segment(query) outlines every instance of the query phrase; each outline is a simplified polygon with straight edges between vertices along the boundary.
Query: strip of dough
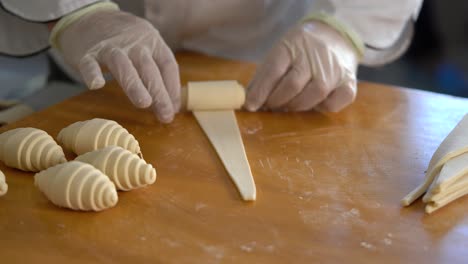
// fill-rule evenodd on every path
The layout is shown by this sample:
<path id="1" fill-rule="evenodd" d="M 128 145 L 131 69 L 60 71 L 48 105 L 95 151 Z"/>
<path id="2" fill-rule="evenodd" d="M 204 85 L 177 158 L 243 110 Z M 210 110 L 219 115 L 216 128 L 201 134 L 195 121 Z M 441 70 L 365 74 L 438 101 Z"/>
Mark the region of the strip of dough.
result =
<path id="1" fill-rule="evenodd" d="M 234 112 L 232 111 L 194 111 L 193 113 L 200 125 L 211 142 L 229 174 L 236 185 L 243 199 L 247 201 L 256 199 L 256 189 L 254 181 L 248 161 Z"/>
<path id="2" fill-rule="evenodd" d="M 423 183 L 403 198 L 401 202 L 404 206 L 408 206 L 424 193 L 431 184 L 436 176 L 440 171 L 442 167 L 446 162 L 452 158 L 462 154 L 468 151 L 468 115 L 465 116 L 458 124 L 449 134 L 440 145 L 434 154 L 429 164 L 425 178 Z"/>
<path id="3" fill-rule="evenodd" d="M 4 173 L 1 170 L 0 173 L 0 196 L 2 196 L 6 194 L 8 190 L 8 185 L 7 185 Z"/>
<path id="4" fill-rule="evenodd" d="M 468 190 L 467 188 L 463 188 L 458 191 L 456 191 L 450 194 L 445 196 L 439 200 L 438 201 L 430 202 L 426 205 L 425 210 L 429 214 L 441 208 L 451 202 L 467 194 L 468 194 Z"/>
<path id="5" fill-rule="evenodd" d="M 442 192 L 436 193 L 432 195 L 425 201 L 426 203 L 435 202 L 440 202 L 440 201 L 445 199 L 450 196 L 452 196 L 456 193 L 461 193 L 464 189 L 468 189 L 468 174 L 465 174 L 461 179 L 452 185 Z"/>
<path id="6" fill-rule="evenodd" d="M 423 201 L 427 203 L 425 210 L 427 213 L 431 213 L 437 210 L 451 202 L 467 194 L 468 194 L 468 152 L 455 157 L 446 162 L 442 168 L 440 173 L 431 185 L 431 187 L 423 198 Z"/>
<path id="7" fill-rule="evenodd" d="M 423 196 L 423 201 L 426 202 L 430 201 L 432 197 L 436 194 L 441 193 L 445 193 L 456 185 L 458 181 L 468 173 L 468 152 L 450 159 L 446 162 L 442 168 L 439 175 L 436 178 L 424 197 Z"/>

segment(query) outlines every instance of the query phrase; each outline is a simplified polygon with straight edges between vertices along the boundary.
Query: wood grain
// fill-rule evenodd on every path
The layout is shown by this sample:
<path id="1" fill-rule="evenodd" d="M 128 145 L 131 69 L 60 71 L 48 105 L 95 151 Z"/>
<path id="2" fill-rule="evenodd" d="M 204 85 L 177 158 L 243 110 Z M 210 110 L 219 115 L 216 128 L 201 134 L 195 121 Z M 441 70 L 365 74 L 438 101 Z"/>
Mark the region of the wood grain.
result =
<path id="1" fill-rule="evenodd" d="M 9 193 L 0 199 L 0 263 L 286 263 L 466 263 L 468 255 L 468 197 L 460 199 L 430 216 L 424 215 L 421 201 L 408 208 L 400 208 L 400 199 L 422 181 L 429 160 L 438 145 L 468 110 L 468 100 L 412 90 L 360 82 L 357 102 L 339 114 L 299 113 L 236 113 L 257 187 L 257 201 L 253 203 L 242 202 L 234 186 L 209 142 L 190 113 L 179 114 L 173 123 L 165 125 L 158 124 L 150 112 L 133 108 L 117 86 L 112 82 L 102 90 L 85 93 L 2 129 L 31 126 L 43 129 L 55 137 L 61 128 L 73 122 L 98 117 L 116 120 L 134 134 L 139 141 L 146 160 L 157 167 L 158 178 L 155 184 L 147 188 L 119 194 L 119 204 L 115 208 L 99 213 L 79 213 L 54 207 L 33 185 L 33 174 L 7 168 L 2 164 L 0 168 L 6 175 L 9 186 Z M 178 55 L 183 81 L 236 79 L 246 85 L 254 72 L 255 65 L 217 59 L 187 53 Z"/>

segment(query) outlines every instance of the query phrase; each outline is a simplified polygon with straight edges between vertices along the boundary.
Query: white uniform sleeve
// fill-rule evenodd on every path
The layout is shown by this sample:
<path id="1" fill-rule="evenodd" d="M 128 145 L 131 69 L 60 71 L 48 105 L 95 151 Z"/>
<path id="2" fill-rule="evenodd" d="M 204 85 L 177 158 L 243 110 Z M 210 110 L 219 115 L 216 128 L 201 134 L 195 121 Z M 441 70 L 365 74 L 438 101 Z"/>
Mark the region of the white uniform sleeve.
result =
<path id="1" fill-rule="evenodd" d="M 407 48 L 410 44 L 413 32 L 413 25 L 419 13 L 422 4 L 422 0 L 396 0 L 392 1 L 384 0 L 329 0 L 334 10 L 316 10 L 319 11 L 331 12 L 336 19 L 357 33 L 365 45 L 364 57 L 360 64 L 369 65 L 378 65 L 387 63 L 399 57 Z"/>
<path id="2" fill-rule="evenodd" d="M 145 15 L 160 31 L 171 47 L 200 51 L 212 55 L 245 60 L 259 60 L 286 31 L 304 17 L 313 13 L 323 12 L 332 16 L 355 32 L 365 44 L 364 56 L 361 62 L 366 65 L 377 65 L 387 63 L 399 57 L 407 48 L 411 40 L 414 20 L 419 12 L 422 0 L 295 0 L 288 1 L 280 0 L 221 0 L 217 1 L 205 0 L 146 0 L 145 5 Z"/>
<path id="3" fill-rule="evenodd" d="M 53 21 L 65 15 L 90 4 L 101 1 L 95 0 L 84 0 L 80 1 L 64 0 L 37 0 L 33 1 L 25 0 L 0 0 L 0 55 L 22 56 L 26 56 L 34 54 L 48 48 L 49 31 L 45 22 Z"/>
<path id="4" fill-rule="evenodd" d="M 0 3 L 5 10 L 25 20 L 36 22 L 47 22 L 55 20 L 76 10 L 96 2 L 101 2 L 98 0 L 35 0 L 33 1 L 29 0 L 0 0 Z"/>
<path id="5" fill-rule="evenodd" d="M 310 0 L 295 0 L 291 1 L 277 0 L 221 0 L 217 1 L 207 0 L 163 0 L 155 1 L 147 0 L 145 4 L 145 16 L 159 30 L 166 41 L 172 48 L 192 50 L 216 56 L 237 59 L 258 61 L 290 27 L 308 13 L 308 7 Z"/>

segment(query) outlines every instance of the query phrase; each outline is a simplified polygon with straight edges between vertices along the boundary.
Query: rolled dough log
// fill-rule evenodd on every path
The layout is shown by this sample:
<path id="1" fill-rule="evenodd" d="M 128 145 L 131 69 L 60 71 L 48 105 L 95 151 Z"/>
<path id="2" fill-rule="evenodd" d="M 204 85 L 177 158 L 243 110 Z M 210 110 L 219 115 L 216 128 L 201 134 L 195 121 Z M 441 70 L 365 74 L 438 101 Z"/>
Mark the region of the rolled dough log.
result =
<path id="1" fill-rule="evenodd" d="M 92 165 L 107 175 L 116 186 L 118 190 L 126 191 L 143 187 L 154 183 L 156 179 L 156 171 L 151 164 L 148 164 L 133 153 L 127 150 L 117 146 L 110 146 L 105 148 L 86 153 L 79 156 L 74 160 L 87 163 Z"/>
<path id="2" fill-rule="evenodd" d="M 465 115 L 464 117 L 458 124 L 449 134 L 440 145 L 434 154 L 429 164 L 425 178 L 422 184 L 420 185 L 406 196 L 401 201 L 404 206 L 408 206 L 424 193 L 431 184 L 436 176 L 440 171 L 443 165 L 449 160 L 468 151 L 468 115 Z"/>
<path id="3" fill-rule="evenodd" d="M 187 110 L 194 111 L 230 110 L 240 109 L 244 103 L 245 99 L 245 89 L 236 81 L 209 81 L 205 82 L 189 82 L 187 86 L 186 97 L 182 99 L 186 101 Z"/>
<path id="4" fill-rule="evenodd" d="M 58 140 L 65 148 L 69 149 L 78 155 L 112 145 L 119 146 L 132 152 L 133 153 L 141 155 L 140 145 L 133 135 L 131 135 L 128 131 L 115 121 L 104 119 L 96 118 L 89 120 L 76 122 L 61 130 L 58 136 Z"/>
<path id="5" fill-rule="evenodd" d="M 66 158 L 62 149 L 54 140 L 54 139 L 43 130 L 27 127 L 29 128 L 18 128 L 7 131 L 0 135 L 0 158 L 7 166 L 19 169 L 25 171 L 31 171 L 35 172 L 43 170 L 58 164 L 66 162 Z"/>
<path id="6" fill-rule="evenodd" d="M 8 185 L 7 185 L 5 176 L 3 172 L 1 170 L 0 172 L 0 196 L 2 196 L 6 194 L 8 190 Z"/>
<path id="7" fill-rule="evenodd" d="M 254 181 L 248 161 L 234 112 L 233 110 L 241 108 L 245 100 L 245 90 L 237 81 L 214 81 L 212 82 L 191 82 L 188 84 L 187 109 L 192 110 L 195 117 L 210 141 L 224 165 L 231 178 L 236 185 L 243 199 L 248 201 L 256 199 L 256 189 Z"/>
<path id="8" fill-rule="evenodd" d="M 58 206 L 68 208 L 75 210 L 90 211 L 99 211 L 116 206 L 118 199 L 117 193 L 114 185 L 107 176 L 100 171 L 89 164 L 77 161 L 73 161 L 61 164 L 40 172 L 35 175 L 35 184 L 45 195 L 51 202 Z"/>

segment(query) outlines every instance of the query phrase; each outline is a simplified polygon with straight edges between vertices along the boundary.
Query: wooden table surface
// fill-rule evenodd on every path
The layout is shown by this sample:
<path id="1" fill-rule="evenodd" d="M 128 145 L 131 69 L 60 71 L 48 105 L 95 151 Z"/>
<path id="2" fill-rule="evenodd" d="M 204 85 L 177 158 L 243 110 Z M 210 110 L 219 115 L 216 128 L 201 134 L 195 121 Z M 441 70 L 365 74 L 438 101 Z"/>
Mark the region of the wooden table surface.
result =
<path id="1" fill-rule="evenodd" d="M 105 89 L 85 93 L 2 129 L 30 126 L 43 129 L 55 137 L 61 128 L 73 122 L 98 117 L 116 120 L 134 134 L 139 141 L 146 160 L 156 166 L 158 174 L 157 182 L 148 188 L 120 193 L 118 206 L 100 213 L 76 212 L 55 207 L 33 185 L 33 174 L 8 168 L 1 164 L 0 168 L 7 176 L 10 191 L 0 199 L 0 263 L 302 263 L 468 263 L 468 197 L 462 198 L 432 215 L 424 215 L 421 201 L 408 208 L 400 208 L 400 199 L 422 180 L 430 157 L 442 140 L 468 110 L 468 100 L 419 91 L 360 82 L 357 102 L 339 114 L 299 113 L 237 113 L 238 121 L 257 186 L 257 201 L 251 204 L 243 202 L 207 139 L 190 113 L 179 114 L 171 125 L 158 124 L 149 111 L 134 109 L 117 86 L 112 82 Z M 246 85 L 256 69 L 254 65 L 217 59 L 191 54 L 179 54 L 183 84 L 189 80 L 236 79 Z"/>

